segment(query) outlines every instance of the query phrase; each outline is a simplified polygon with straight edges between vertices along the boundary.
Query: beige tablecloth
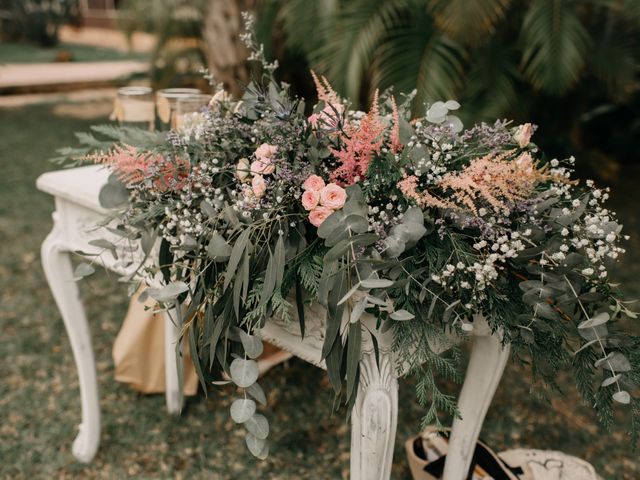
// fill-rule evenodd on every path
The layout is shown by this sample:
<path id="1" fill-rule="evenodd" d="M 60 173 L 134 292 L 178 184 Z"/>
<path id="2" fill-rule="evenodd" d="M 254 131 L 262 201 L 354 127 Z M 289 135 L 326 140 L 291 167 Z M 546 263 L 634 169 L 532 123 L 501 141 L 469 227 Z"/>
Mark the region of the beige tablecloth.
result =
<path id="1" fill-rule="evenodd" d="M 128 384 L 132 388 L 143 393 L 163 393 L 165 389 L 164 326 L 164 317 L 163 313 L 153 314 L 155 301 L 150 299 L 143 303 L 139 303 L 137 293 L 131 300 L 126 317 L 113 346 L 112 354 L 115 365 L 115 377 L 117 381 Z M 188 349 L 185 343 L 184 354 L 184 394 L 190 396 L 196 395 L 198 387 L 198 381 Z"/>

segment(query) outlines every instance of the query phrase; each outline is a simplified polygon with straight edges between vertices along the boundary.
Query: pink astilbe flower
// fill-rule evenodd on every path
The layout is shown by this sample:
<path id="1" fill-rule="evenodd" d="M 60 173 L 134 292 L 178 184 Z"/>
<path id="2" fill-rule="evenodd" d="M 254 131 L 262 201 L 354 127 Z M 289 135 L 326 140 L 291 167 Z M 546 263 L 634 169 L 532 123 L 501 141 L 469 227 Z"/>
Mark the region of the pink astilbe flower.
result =
<path id="1" fill-rule="evenodd" d="M 339 96 L 333 89 L 328 81 L 324 76 L 318 77 L 315 72 L 311 69 L 311 74 L 315 84 L 317 92 L 318 100 L 323 101 L 326 103 L 335 104 L 342 104 L 341 100 Z"/>
<path id="2" fill-rule="evenodd" d="M 549 179 L 557 179 L 546 171 L 546 167 L 538 168 L 536 163 L 527 152 L 514 159 L 510 157 L 514 151 L 508 151 L 498 155 L 493 153 L 473 160 L 463 171 L 446 174 L 434 187 L 441 192 L 439 198 L 427 192 L 418 192 L 418 179 L 414 176 L 407 176 L 397 184 L 405 196 L 414 200 L 418 205 L 471 211 L 477 216 L 480 205 L 487 205 L 497 212 L 508 210 L 510 204 L 529 198 L 533 194 L 536 184 Z"/>
<path id="3" fill-rule="evenodd" d="M 390 148 L 394 153 L 398 153 L 402 150 L 403 146 L 400 140 L 400 124 L 398 108 L 394 97 L 391 97 L 392 113 L 392 117 L 393 121 L 392 128 L 390 134 Z"/>
<path id="4" fill-rule="evenodd" d="M 92 158 L 97 162 L 108 165 L 114 172 L 120 181 L 129 187 L 135 186 L 147 181 L 152 181 L 155 187 L 161 191 L 181 189 L 185 184 L 190 170 L 190 163 L 183 159 L 178 159 L 174 162 L 161 155 L 154 155 L 148 152 L 140 152 L 134 147 L 126 144 L 122 146 L 118 145 L 108 153 L 97 155 Z"/>
<path id="5" fill-rule="evenodd" d="M 333 89 L 325 77 L 318 77 L 312 69 L 311 73 L 316 87 L 318 100 L 325 103 L 323 110 L 318 113 L 315 113 L 309 116 L 308 120 L 314 128 L 320 128 L 327 127 L 330 129 L 334 129 L 338 126 L 338 122 L 344 111 L 344 106 L 338 94 Z"/>
<path id="6" fill-rule="evenodd" d="M 383 144 L 383 134 L 385 127 L 379 116 L 378 103 L 378 92 L 376 89 L 371 109 L 361 120 L 359 126 L 352 123 L 346 125 L 340 137 L 342 149 L 331 149 L 331 153 L 337 158 L 341 165 L 331 174 L 332 181 L 342 184 L 350 185 L 365 177 L 373 155 L 379 152 Z"/>

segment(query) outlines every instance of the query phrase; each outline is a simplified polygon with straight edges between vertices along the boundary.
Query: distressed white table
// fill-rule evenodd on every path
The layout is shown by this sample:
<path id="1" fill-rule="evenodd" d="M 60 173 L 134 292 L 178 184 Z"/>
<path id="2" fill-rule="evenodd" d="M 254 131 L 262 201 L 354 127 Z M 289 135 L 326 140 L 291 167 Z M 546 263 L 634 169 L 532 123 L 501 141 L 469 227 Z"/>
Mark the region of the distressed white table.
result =
<path id="1" fill-rule="evenodd" d="M 45 173 L 37 181 L 37 188 L 55 197 L 54 227 L 42 245 L 42 262 L 46 277 L 64 322 L 70 341 L 79 377 L 82 412 L 82 421 L 72 451 L 77 460 L 90 462 L 98 449 L 100 432 L 100 410 L 94 358 L 86 316 L 73 275 L 71 256 L 75 252 L 99 253 L 99 249 L 88 244 L 93 239 L 106 237 L 105 230 L 94 227 L 105 218 L 106 211 L 99 206 L 98 194 L 109 173 L 98 166 L 90 166 Z M 390 476 L 397 424 L 398 402 L 398 372 L 389 333 L 379 337 L 380 369 L 376 364 L 372 343 L 363 346 L 360 364 L 361 381 L 351 420 L 351 480 L 385 480 Z M 443 480 L 465 480 L 481 427 L 509 356 L 509 347 L 503 348 L 497 335 L 492 335 L 484 320 L 475 321 L 472 350 L 465 380 L 459 398 L 459 408 L 463 418 L 454 420 Z M 326 368 L 321 356 L 324 331 L 322 310 L 316 306 L 306 314 L 307 331 L 302 341 L 297 322 L 286 325 L 277 321 L 269 321 L 260 333 L 263 339 L 320 368 Z M 167 406 L 170 413 L 180 412 L 183 399 L 178 387 L 176 362 L 166 361 Z M 165 317 L 165 350 L 167 359 L 173 359 L 177 330 L 168 313 Z M 104 267 L 120 273 L 127 273 L 121 264 L 108 254 L 99 256 Z"/>

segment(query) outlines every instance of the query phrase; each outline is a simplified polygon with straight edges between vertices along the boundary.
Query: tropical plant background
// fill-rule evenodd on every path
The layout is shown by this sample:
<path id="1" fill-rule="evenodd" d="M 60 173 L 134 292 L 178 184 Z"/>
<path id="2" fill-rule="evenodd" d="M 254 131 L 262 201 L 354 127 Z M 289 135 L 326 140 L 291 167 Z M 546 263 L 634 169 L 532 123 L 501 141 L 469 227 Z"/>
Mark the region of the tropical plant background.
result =
<path id="1" fill-rule="evenodd" d="M 269 55 L 281 61 L 280 75 L 301 94 L 314 96 L 308 72 L 310 67 L 327 76 L 340 92 L 363 108 L 375 89 L 393 85 L 397 92 L 417 89 L 423 102 L 452 97 L 460 100 L 465 123 L 498 117 L 532 120 L 541 125 L 534 139 L 555 155 L 575 154 L 582 176 L 595 175 L 600 184 L 612 186 L 612 203 L 631 238 L 627 254 L 613 273 L 630 299 L 640 296 L 640 223 L 637 184 L 640 174 L 637 140 L 640 133 L 640 1 L 632 0 L 122 0 L 120 20 L 123 29 L 155 31 L 159 41 L 150 58 L 153 86 L 177 86 L 201 81 L 198 71 L 203 65 L 232 88 L 247 75 L 244 51 L 234 39 L 241 26 L 240 11 L 255 10 L 260 36 Z M 0 184 L 0 304 L 0 358 L 0 478 L 339 478 L 348 476 L 349 428 L 341 411 L 331 416 L 331 391 L 323 373 L 296 359 L 269 374 L 263 381 L 273 406 L 273 452 L 268 462 L 254 463 L 227 414 L 232 395 L 224 392 L 211 401 L 196 396 L 179 419 L 165 415 L 163 396 L 143 396 L 114 381 L 111 348 L 127 306 L 126 290 L 105 273 L 83 285 L 96 351 L 103 412 L 103 447 L 91 466 L 75 462 L 69 450 L 80 415 L 76 372 L 64 329 L 40 269 L 38 247 L 51 226 L 52 199 L 34 189 L 38 174 L 58 167 L 45 162 L 56 149 L 73 143 L 73 133 L 103 122 L 110 112 L 110 104 L 55 102 L 49 104 L 0 109 L 0 164 L 4 168 Z M 529 395 L 529 380 L 519 366 L 509 365 L 483 429 L 483 437 L 498 449 L 519 446 L 560 449 L 592 461 L 605 479 L 640 479 L 640 464 L 628 444 L 622 415 L 611 433 L 604 430 L 568 383 L 560 380 L 561 393 L 542 399 Z M 414 384 L 403 380 L 399 389 L 402 400 L 392 479 L 409 478 L 402 442 L 416 431 L 423 412 L 414 399 Z M 8 19 L 25 18 L 19 4 L 48 3 L 0 0 L 1 33 L 25 37 Z M 455 393 L 457 386 L 440 379 L 447 392 Z"/>

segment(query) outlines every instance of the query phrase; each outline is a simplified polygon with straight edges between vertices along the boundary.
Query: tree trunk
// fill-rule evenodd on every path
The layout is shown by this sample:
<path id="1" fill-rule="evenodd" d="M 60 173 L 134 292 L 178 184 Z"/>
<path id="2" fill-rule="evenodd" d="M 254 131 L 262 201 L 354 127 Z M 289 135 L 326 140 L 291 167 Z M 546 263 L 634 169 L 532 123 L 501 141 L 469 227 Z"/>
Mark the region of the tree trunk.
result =
<path id="1" fill-rule="evenodd" d="M 238 97 L 242 90 L 239 82 L 246 84 L 249 79 L 248 70 L 246 66 L 247 51 L 239 36 L 243 31 L 243 23 L 241 15 L 242 11 L 253 11 L 255 4 L 255 0 L 209 0 L 208 7 L 204 20 L 203 35 L 208 51 L 208 67 L 215 80 L 224 84 L 226 90 Z"/>

